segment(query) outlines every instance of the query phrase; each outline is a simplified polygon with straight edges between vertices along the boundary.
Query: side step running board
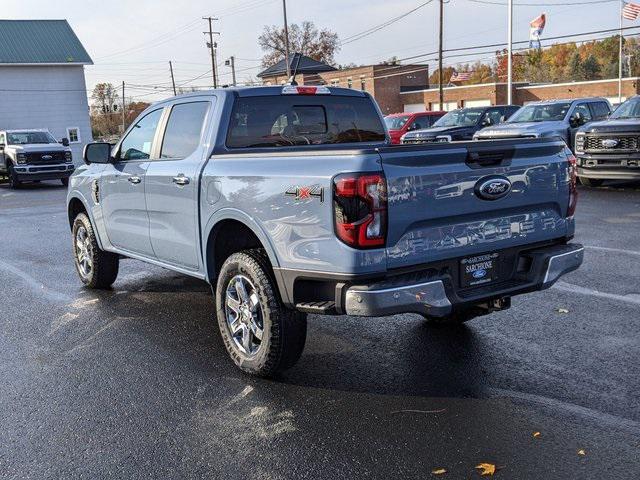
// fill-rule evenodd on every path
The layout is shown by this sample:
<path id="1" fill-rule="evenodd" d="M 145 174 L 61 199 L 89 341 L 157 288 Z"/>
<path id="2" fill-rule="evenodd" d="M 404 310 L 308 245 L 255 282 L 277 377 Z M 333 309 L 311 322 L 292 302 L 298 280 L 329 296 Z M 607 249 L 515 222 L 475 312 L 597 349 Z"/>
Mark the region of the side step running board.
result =
<path id="1" fill-rule="evenodd" d="M 296 304 L 296 309 L 302 312 L 316 314 L 336 314 L 335 302 L 331 301 L 326 301 L 322 302 L 310 302 L 300 303 Z"/>

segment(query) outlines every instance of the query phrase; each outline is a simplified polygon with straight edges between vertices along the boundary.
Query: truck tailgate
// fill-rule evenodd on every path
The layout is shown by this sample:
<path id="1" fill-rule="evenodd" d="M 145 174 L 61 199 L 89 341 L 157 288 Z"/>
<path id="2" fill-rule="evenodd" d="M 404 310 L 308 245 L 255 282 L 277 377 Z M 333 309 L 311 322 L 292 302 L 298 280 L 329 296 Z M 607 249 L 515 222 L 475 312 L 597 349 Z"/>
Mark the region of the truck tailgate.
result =
<path id="1" fill-rule="evenodd" d="M 502 249 L 564 237 L 572 232 L 573 222 L 565 218 L 569 199 L 569 173 L 564 142 L 556 140 L 520 140 L 468 142 L 385 148 L 379 150 L 388 187 L 388 213 L 387 262 L 388 268 L 398 268 L 458 257 L 494 252 Z M 492 176 L 507 178 L 511 183 L 511 189 L 506 196 L 493 200 L 483 199 L 478 189 L 485 179 Z"/>

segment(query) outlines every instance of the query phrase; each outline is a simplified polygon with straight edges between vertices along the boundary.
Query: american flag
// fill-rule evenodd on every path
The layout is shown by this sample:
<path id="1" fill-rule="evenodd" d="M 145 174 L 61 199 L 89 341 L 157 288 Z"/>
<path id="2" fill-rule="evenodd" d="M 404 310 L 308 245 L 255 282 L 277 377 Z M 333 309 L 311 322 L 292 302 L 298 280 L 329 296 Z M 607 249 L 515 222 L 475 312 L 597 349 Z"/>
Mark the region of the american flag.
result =
<path id="1" fill-rule="evenodd" d="M 622 10 L 622 15 L 624 19 L 631 20 L 636 20 L 640 14 L 640 5 L 630 2 L 626 2 Z"/>
<path id="2" fill-rule="evenodd" d="M 450 82 L 461 82 L 470 80 L 473 73 L 472 71 L 466 72 L 458 72 L 454 70 L 452 75 L 450 79 Z"/>

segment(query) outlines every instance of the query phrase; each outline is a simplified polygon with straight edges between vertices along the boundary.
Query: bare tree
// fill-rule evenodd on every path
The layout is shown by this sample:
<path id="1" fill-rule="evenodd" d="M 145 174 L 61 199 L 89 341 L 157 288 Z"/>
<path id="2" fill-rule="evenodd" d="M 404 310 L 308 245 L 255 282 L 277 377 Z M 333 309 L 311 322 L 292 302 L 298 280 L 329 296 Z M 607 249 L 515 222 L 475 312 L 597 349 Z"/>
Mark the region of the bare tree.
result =
<path id="1" fill-rule="evenodd" d="M 289 29 L 289 44 L 291 53 L 300 53 L 314 59 L 331 65 L 335 62 L 334 56 L 340 48 L 338 34 L 328 29 L 319 30 L 313 22 L 305 21 L 300 24 L 290 24 Z M 284 59 L 285 55 L 285 41 L 284 28 L 273 25 L 264 27 L 263 33 L 258 37 L 259 45 L 265 53 L 262 60 L 263 67 L 268 67 Z"/>

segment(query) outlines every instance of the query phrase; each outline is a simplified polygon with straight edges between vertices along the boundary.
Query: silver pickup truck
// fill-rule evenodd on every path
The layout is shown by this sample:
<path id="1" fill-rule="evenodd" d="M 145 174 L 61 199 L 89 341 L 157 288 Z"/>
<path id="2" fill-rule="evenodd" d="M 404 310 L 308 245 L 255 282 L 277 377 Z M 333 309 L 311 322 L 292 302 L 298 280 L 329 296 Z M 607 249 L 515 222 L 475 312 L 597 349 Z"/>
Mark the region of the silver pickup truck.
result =
<path id="1" fill-rule="evenodd" d="M 576 197 L 575 159 L 562 141 L 551 139 L 514 140 L 391 146 L 378 105 L 367 93 L 348 89 L 289 85 L 282 87 L 235 88 L 180 96 L 153 105 L 140 115 L 116 146 L 94 142 L 84 149 L 85 164 L 72 175 L 68 196 L 68 213 L 76 268 L 82 282 L 90 288 L 107 288 L 115 282 L 120 259 L 135 258 L 204 280 L 212 284 L 220 333 L 232 360 L 245 372 L 267 377 L 296 363 L 305 345 L 307 314 L 373 316 L 415 312 L 433 323 L 458 322 L 509 307 L 511 296 L 546 288 L 582 263 L 583 247 L 572 243 Z"/>
<path id="2" fill-rule="evenodd" d="M 66 187 L 69 178 L 75 169 L 73 162 L 72 153 L 67 139 L 63 139 L 61 144 L 45 129 L 24 129 L 20 130 L 6 130 L 0 131 L 0 173 L 8 177 L 10 188 L 18 188 L 23 182 L 35 182 L 45 180 L 60 180 Z"/>

